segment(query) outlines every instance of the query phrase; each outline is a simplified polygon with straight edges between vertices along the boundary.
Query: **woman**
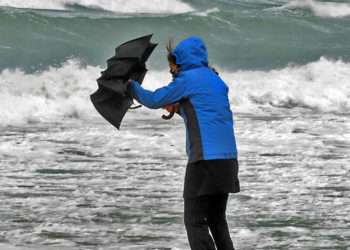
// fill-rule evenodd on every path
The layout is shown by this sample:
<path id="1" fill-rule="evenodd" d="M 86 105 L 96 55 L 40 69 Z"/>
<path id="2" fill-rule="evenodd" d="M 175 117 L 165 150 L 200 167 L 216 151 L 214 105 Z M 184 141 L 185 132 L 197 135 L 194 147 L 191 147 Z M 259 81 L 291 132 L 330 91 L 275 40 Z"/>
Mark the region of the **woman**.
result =
<path id="1" fill-rule="evenodd" d="M 153 92 L 145 89 L 136 81 L 131 80 L 129 87 L 134 98 L 146 107 L 154 109 L 165 107 L 169 110 L 177 111 L 184 119 L 186 126 L 186 150 L 188 157 L 183 195 L 184 199 L 184 221 L 190 245 L 192 250 L 215 250 L 215 244 L 218 250 L 234 250 L 226 220 L 226 206 L 228 198 L 228 193 L 234 193 L 239 192 L 237 153 L 233 125 L 233 117 L 228 98 L 228 88 L 215 71 L 208 66 L 207 50 L 205 44 L 199 37 L 191 36 L 179 43 L 174 50 L 168 49 L 168 58 L 170 71 L 173 75 L 173 81 L 168 85 L 158 89 Z M 210 228 L 213 239 L 209 233 Z"/>

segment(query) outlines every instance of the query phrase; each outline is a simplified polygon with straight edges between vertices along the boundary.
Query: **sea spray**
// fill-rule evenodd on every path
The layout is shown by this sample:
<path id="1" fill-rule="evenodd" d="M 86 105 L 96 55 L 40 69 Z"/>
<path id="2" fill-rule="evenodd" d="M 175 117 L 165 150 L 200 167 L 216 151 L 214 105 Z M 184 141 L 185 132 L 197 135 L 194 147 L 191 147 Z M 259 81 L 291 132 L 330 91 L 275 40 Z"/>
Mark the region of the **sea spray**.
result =
<path id="1" fill-rule="evenodd" d="M 330 112 L 338 114 L 350 113 L 350 64 L 339 60 L 335 61 L 325 58 L 319 60 L 305 65 L 291 65 L 285 68 L 265 71 L 255 71 L 245 70 L 233 71 L 219 70 L 221 76 L 230 88 L 230 97 L 232 108 L 235 112 L 255 112 L 267 107 L 277 112 L 287 109 L 300 108 L 317 112 Z M 77 60 L 71 59 L 66 62 L 60 67 L 51 67 L 47 70 L 31 74 L 25 73 L 19 69 L 13 70 L 3 70 L 0 74 L 0 122 L 2 126 L 32 122 L 49 121 L 53 122 L 63 119 L 88 119 L 97 116 L 88 96 L 97 89 L 96 79 L 99 75 L 102 68 L 94 66 L 84 65 Z M 171 82 L 171 75 L 166 71 L 149 71 L 144 81 L 144 88 L 154 90 Z"/>
<path id="2" fill-rule="evenodd" d="M 276 69 L 268 71 L 248 71 L 224 72 L 222 77 L 230 84 L 231 90 L 231 101 L 238 106 L 238 110 L 243 109 L 260 107 L 291 108 L 301 108 L 310 109 L 316 112 L 321 112 L 350 113 L 350 63 L 346 63 L 340 60 L 331 60 L 323 57 L 319 60 L 305 65 L 291 65 L 282 69 Z"/>
<path id="3" fill-rule="evenodd" d="M 51 67 L 46 71 L 27 74 L 18 69 L 14 70 L 3 70 L 0 75 L 0 125 L 13 125 L 31 122 L 48 121 L 54 121 L 67 117 L 74 117 L 76 118 L 89 115 L 93 110 L 92 104 L 89 101 L 89 96 L 97 86 L 95 79 L 98 75 L 100 70 L 98 67 L 86 66 L 82 66 L 77 60 L 69 60 L 59 68 Z"/>

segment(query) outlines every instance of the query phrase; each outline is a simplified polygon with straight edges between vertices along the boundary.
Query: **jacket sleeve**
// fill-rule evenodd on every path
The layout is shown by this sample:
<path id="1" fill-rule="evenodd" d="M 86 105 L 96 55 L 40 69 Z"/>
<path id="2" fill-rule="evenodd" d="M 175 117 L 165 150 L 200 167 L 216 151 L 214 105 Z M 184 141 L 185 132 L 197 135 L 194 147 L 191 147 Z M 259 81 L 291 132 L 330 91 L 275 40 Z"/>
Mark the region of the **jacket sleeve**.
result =
<path id="1" fill-rule="evenodd" d="M 131 81 L 131 91 L 134 98 L 140 103 L 147 107 L 152 109 L 156 109 L 165 106 L 165 105 L 177 102 L 188 94 L 186 90 L 186 85 L 181 76 L 177 76 L 169 85 L 159 88 L 154 91 L 150 91 L 145 89 L 136 81 Z"/>

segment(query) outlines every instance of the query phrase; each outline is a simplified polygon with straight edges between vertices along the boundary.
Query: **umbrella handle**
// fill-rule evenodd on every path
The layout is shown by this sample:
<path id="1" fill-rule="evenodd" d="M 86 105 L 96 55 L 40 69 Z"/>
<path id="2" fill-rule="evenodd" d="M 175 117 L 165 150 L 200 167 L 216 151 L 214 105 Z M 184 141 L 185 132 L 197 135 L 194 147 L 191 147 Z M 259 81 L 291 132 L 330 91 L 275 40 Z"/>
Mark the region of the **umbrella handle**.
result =
<path id="1" fill-rule="evenodd" d="M 137 106 L 132 106 L 128 108 L 132 110 L 137 109 L 142 107 L 142 105 L 135 105 Z"/>
<path id="2" fill-rule="evenodd" d="M 171 112 L 167 115 L 162 115 L 162 119 L 167 120 L 169 120 L 174 116 L 175 112 Z"/>

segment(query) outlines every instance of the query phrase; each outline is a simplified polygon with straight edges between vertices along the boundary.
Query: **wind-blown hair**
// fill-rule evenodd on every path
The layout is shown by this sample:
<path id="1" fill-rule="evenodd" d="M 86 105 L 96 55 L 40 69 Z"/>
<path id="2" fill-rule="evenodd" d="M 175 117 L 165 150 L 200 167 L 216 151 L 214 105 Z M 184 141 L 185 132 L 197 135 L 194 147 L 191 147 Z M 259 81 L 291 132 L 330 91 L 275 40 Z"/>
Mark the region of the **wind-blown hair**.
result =
<path id="1" fill-rule="evenodd" d="M 167 56 L 168 61 L 173 64 L 176 64 L 176 58 L 173 54 L 173 39 L 169 38 L 166 46 L 167 52 L 168 53 Z"/>
<path id="2" fill-rule="evenodd" d="M 167 55 L 168 62 L 172 63 L 173 64 L 177 65 L 176 62 L 176 58 L 173 54 L 173 50 L 174 46 L 173 45 L 174 43 L 172 38 L 169 38 L 167 43 L 166 48 L 168 54 Z M 215 72 L 218 76 L 219 75 L 218 71 L 213 67 L 209 65 L 208 64 L 208 68 L 212 69 L 214 73 Z M 178 66 L 180 66 L 179 64 Z"/>

